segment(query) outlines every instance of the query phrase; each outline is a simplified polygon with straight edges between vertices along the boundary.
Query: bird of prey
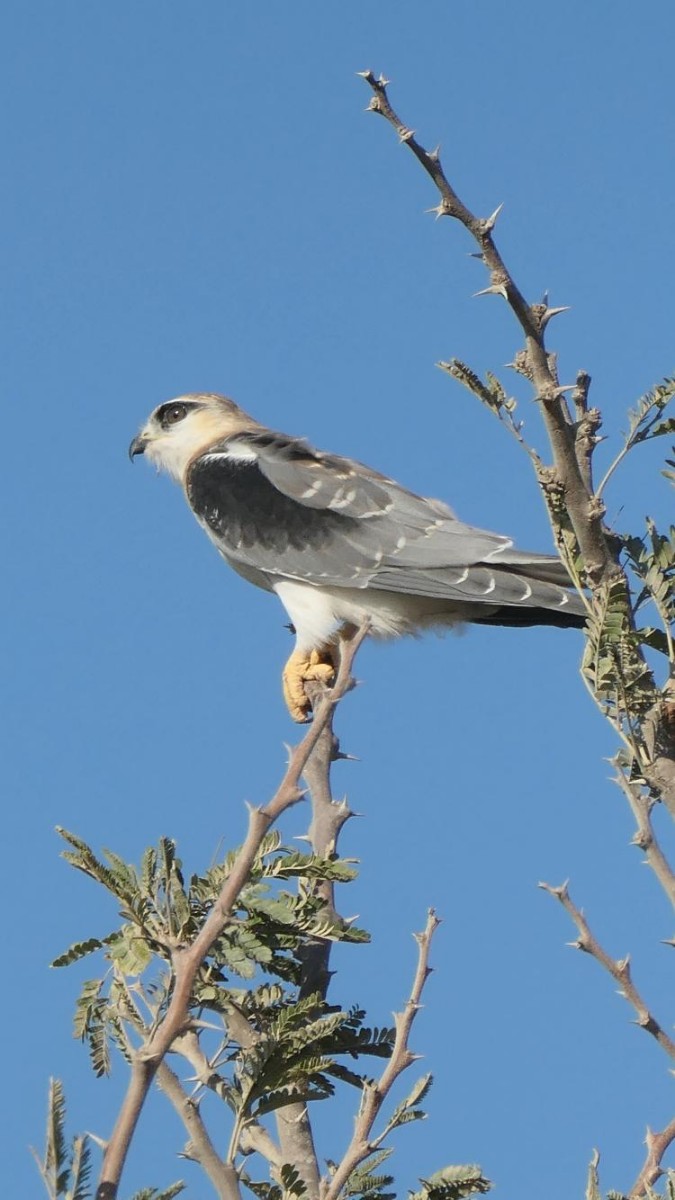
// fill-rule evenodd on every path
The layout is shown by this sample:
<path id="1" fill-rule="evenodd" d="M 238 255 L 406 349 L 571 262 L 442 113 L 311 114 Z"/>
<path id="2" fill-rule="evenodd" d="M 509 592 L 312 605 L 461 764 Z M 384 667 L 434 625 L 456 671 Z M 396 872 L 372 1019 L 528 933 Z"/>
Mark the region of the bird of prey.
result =
<path id="1" fill-rule="evenodd" d="M 251 583 L 277 594 L 289 616 L 298 640 L 282 674 L 284 695 L 291 716 L 298 722 L 311 719 L 311 703 L 303 686 L 310 681 L 331 682 L 339 657 L 340 635 L 368 621 L 371 636 L 386 637 L 468 623 L 508 626 L 583 626 L 585 614 L 584 602 L 573 590 L 565 567 L 557 557 L 515 550 L 512 539 L 463 524 L 445 503 L 417 495 L 359 462 L 316 450 L 304 440 L 275 432 L 256 421 L 229 399 L 219 394 L 188 394 L 159 405 L 129 447 L 130 458 L 142 454 L 180 483 L 195 516 L 228 564 Z"/>

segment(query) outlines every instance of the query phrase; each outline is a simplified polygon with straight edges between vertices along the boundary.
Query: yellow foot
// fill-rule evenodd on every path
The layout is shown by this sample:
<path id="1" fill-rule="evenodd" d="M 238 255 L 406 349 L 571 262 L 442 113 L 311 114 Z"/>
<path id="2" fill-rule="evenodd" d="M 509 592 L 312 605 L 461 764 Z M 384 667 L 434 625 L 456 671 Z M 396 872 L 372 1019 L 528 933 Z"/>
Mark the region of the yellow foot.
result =
<path id="1" fill-rule="evenodd" d="M 331 683 L 335 675 L 335 667 L 328 650 L 295 651 L 288 660 L 285 666 L 282 677 L 284 699 L 292 719 L 297 722 L 304 723 L 310 719 L 311 711 L 311 702 L 305 691 L 304 683 L 311 682 Z"/>

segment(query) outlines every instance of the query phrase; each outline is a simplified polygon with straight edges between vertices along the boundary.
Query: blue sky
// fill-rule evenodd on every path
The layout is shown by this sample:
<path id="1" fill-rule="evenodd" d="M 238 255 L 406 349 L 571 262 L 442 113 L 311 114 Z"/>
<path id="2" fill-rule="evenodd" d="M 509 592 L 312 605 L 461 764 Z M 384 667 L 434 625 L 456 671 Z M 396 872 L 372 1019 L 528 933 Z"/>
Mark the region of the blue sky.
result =
<path id="1" fill-rule="evenodd" d="M 470 298 L 486 281 L 461 228 L 423 214 L 436 200 L 429 181 L 382 121 L 364 113 L 369 93 L 355 72 L 369 66 L 393 78 L 392 102 L 428 146 L 440 141 L 446 170 L 468 204 L 485 215 L 504 202 L 499 242 L 527 295 L 574 307 L 552 327 L 564 382 L 588 368 L 611 452 L 634 398 L 673 368 L 673 10 L 671 5 L 494 3 L 245 4 L 156 0 L 110 5 L 28 0 L 5 15 L 1 83 L 5 128 L 3 308 L 8 587 L 2 597 L 6 671 L 5 959 L 19 988 L 5 989 L 8 1167 L 14 1195 L 41 1194 L 26 1145 L 41 1142 L 48 1075 L 64 1079 L 73 1128 L 108 1133 L 126 1072 L 97 1084 L 69 1030 L 78 974 L 48 971 L 47 963 L 73 940 L 109 929 L 116 915 L 103 896 L 60 862 L 56 823 L 134 859 L 162 833 L 176 837 L 187 868 L 198 869 L 244 833 L 245 800 L 264 801 L 279 776 L 292 730 L 279 695 L 279 673 L 290 643 L 278 603 L 229 573 L 194 522 L 177 489 L 125 457 L 128 442 L 156 403 L 188 390 L 224 390 L 266 423 L 369 462 L 417 490 L 449 500 L 462 517 L 545 551 L 551 536 L 526 460 L 496 422 L 433 364 L 456 354 L 478 370 L 501 370 L 519 344 L 512 320 L 499 300 Z M 414 1045 L 436 1077 L 428 1121 L 401 1133 L 395 1165 L 401 1191 L 448 1161 L 479 1161 L 504 1196 L 580 1197 L 592 1146 L 602 1148 L 605 1186 L 628 1188 L 640 1166 L 645 1122 L 659 1129 L 672 1115 L 667 1065 L 595 964 L 563 948 L 573 931 L 536 882 L 566 878 L 610 952 L 632 952 L 636 977 L 667 1026 L 669 912 L 630 841 L 633 826 L 605 763 L 615 746 L 577 679 L 580 638 L 575 632 L 474 630 L 462 636 L 364 648 L 357 669 L 364 684 L 340 710 L 342 743 L 363 761 L 339 766 L 335 781 L 363 817 L 345 830 L 343 851 L 362 859 L 362 874 L 342 902 L 374 934 L 371 947 L 338 952 L 334 999 L 365 1004 L 380 1025 L 405 997 L 415 957 L 411 935 L 432 903 L 444 919 Z M 165 1152 L 184 1139 L 155 1094 L 130 1161 L 126 1189 L 186 1177 L 194 1197 L 208 1194 L 199 1173 Z M 658 445 L 637 455 L 609 489 L 609 508 L 622 528 L 672 512 Z M 330 1129 L 323 1114 L 321 1154 L 338 1158 L 353 1111 L 343 1104 Z M 533 439 L 543 446 L 535 409 L 523 395 L 521 410 Z M 296 809 L 282 827 L 287 840 L 302 832 L 305 813 Z"/>

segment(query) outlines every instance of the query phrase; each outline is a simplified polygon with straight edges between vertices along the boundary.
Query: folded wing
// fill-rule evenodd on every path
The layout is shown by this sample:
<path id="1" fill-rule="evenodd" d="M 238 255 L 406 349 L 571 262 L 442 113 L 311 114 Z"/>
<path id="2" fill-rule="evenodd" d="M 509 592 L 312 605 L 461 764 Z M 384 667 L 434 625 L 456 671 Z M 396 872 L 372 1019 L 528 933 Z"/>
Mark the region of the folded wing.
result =
<path id="1" fill-rule="evenodd" d="M 516 551 L 508 538 L 463 524 L 444 503 L 419 497 L 389 479 L 353 461 L 315 451 L 305 443 L 279 434 L 251 432 L 228 438 L 194 460 L 186 477 L 186 491 L 193 510 L 227 561 L 247 575 L 260 574 L 263 587 L 283 577 L 336 587 L 369 588 L 434 598 L 452 605 L 488 605 L 493 615 L 500 608 L 566 610 L 564 623 L 578 623 L 584 609 L 581 600 L 569 590 L 570 582 L 562 562 L 555 557 Z"/>

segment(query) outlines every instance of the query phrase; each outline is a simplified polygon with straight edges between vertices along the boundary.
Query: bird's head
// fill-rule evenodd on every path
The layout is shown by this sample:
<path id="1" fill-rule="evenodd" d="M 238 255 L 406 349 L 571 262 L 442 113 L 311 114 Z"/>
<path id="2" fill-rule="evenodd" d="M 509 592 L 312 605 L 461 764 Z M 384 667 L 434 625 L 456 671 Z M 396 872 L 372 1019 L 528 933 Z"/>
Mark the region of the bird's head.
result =
<path id="1" fill-rule="evenodd" d="M 258 423 L 229 399 L 220 394 L 186 394 L 158 406 L 130 445 L 129 456 L 132 461 L 138 454 L 143 454 L 161 470 L 165 471 L 182 483 L 191 461 L 216 443 L 234 434 L 259 427 Z"/>

